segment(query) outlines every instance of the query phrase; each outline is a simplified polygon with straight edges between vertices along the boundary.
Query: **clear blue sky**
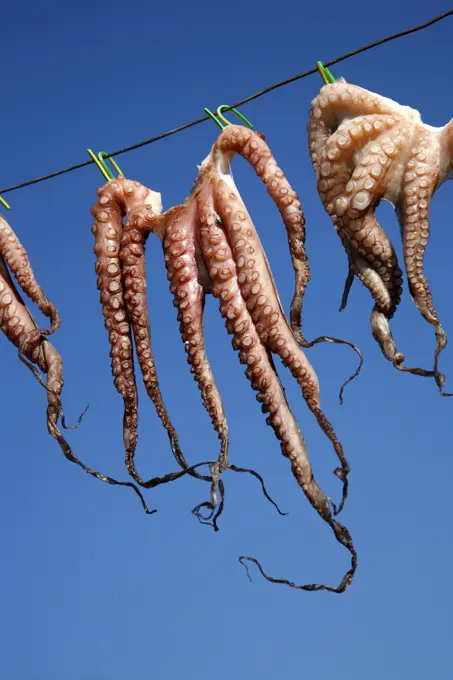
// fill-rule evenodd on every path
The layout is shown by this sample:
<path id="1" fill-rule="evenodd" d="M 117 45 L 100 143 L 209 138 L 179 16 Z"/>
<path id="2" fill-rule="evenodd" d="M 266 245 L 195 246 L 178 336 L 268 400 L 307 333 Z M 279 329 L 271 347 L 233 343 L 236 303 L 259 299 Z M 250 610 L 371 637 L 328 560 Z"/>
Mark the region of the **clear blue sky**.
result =
<path id="1" fill-rule="evenodd" d="M 214 299 L 206 307 L 206 341 L 228 416 L 232 462 L 257 468 L 265 477 L 270 491 L 290 516 L 282 518 L 264 500 L 254 479 L 227 473 L 227 503 L 218 535 L 198 524 L 189 509 L 207 496 L 207 484 L 185 479 L 147 494 L 158 514 L 146 517 L 132 491 L 102 484 L 66 461 L 45 429 L 45 394 L 1 337 L 3 451 L 0 503 L 0 677 L 10 680 L 252 679 L 330 678 L 356 680 L 445 679 L 453 677 L 451 653 L 452 489 L 451 401 L 440 398 L 433 381 L 397 373 L 383 358 L 368 328 L 372 301 L 361 285 L 355 283 L 347 312 L 337 313 L 346 272 L 346 256 L 317 195 L 307 149 L 306 124 L 310 103 L 322 83 L 315 75 L 259 99 L 242 109 L 267 139 L 293 186 L 300 192 L 308 225 L 307 245 L 312 271 L 305 307 L 305 330 L 310 338 L 324 332 L 349 339 L 361 347 L 366 358 L 361 378 L 348 387 L 344 407 L 338 406 L 337 389 L 357 363 L 347 348 L 324 345 L 309 351 L 321 382 L 323 405 L 336 428 L 351 465 L 351 495 L 342 517 L 354 538 L 361 559 L 355 583 L 345 595 L 299 592 L 265 582 L 253 568 L 251 584 L 236 558 L 243 553 L 257 556 L 270 573 L 303 582 L 339 582 L 350 560 L 298 489 L 271 429 L 267 426 L 228 338 Z M 373 40 L 424 21 L 449 8 L 444 1 L 383 0 L 378 4 L 303 3 L 198 3 L 42 2 L 25 1 L 2 7 L 1 187 L 14 184 L 86 159 L 86 147 L 108 151 L 160 133 L 203 115 L 203 107 L 228 103 Z M 103 178 L 93 166 L 8 195 L 12 209 L 7 217 L 27 248 L 40 283 L 62 313 L 63 325 L 54 340 L 65 361 L 64 409 L 73 421 L 89 400 L 91 407 L 80 430 L 69 435 L 76 451 L 90 465 L 123 479 L 122 403 L 113 386 L 94 270 L 91 207 Z M 452 18 L 427 30 L 346 61 L 333 70 L 336 75 L 420 109 L 427 123 L 443 126 L 453 114 L 450 80 Z M 217 456 L 217 442 L 186 363 L 157 238 L 148 247 L 149 299 L 155 350 L 162 389 L 188 459 L 193 462 Z M 118 159 L 124 173 L 161 192 L 165 209 L 184 200 L 218 130 L 209 122 Z M 450 286 L 452 185 L 443 186 L 431 209 L 432 231 L 426 266 L 438 309 L 452 343 L 441 359 L 448 387 L 453 390 L 453 323 Z M 294 285 L 283 227 L 262 186 L 241 160 L 235 162 L 235 176 L 269 255 L 283 302 L 287 310 Z M 337 498 L 341 487 L 333 475 L 336 458 L 289 375 L 281 373 L 307 443 L 316 474 L 327 492 Z M 405 282 L 403 301 L 392 327 L 409 365 L 432 366 L 434 334 L 412 305 Z M 175 469 L 167 439 L 140 385 L 140 439 L 137 462 L 144 476 Z M 379 214 L 400 255 L 401 249 L 395 216 L 387 204 Z"/>

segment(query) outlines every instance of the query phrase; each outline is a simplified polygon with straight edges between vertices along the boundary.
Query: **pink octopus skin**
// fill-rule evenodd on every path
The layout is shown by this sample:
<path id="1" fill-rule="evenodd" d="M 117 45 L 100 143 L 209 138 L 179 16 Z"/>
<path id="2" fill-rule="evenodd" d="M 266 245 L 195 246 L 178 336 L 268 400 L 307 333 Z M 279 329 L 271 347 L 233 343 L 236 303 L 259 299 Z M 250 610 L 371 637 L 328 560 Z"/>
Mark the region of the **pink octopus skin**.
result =
<path id="1" fill-rule="evenodd" d="M 337 588 L 316 584 L 298 586 L 286 580 L 274 579 L 265 573 L 255 558 L 243 557 L 241 561 L 252 560 L 266 579 L 306 590 L 326 589 L 335 592 L 344 592 L 350 585 L 356 568 L 357 558 L 348 530 L 333 518 L 328 499 L 314 479 L 305 443 L 287 401 L 270 354 L 278 354 L 289 368 L 301 387 L 304 398 L 324 431 L 332 442 L 341 463 L 335 474 L 343 481 L 343 500 L 336 512 L 340 512 L 347 493 L 347 475 L 349 468 L 340 443 L 321 409 L 317 377 L 296 339 L 282 309 L 270 268 L 255 228 L 238 192 L 230 172 L 230 162 L 236 153 L 247 159 L 261 178 L 282 216 L 287 232 L 296 273 L 307 281 L 308 266 L 304 246 L 304 221 L 300 202 L 278 166 L 268 146 L 260 134 L 232 124 L 222 131 L 200 169 L 200 175 L 184 205 L 173 208 L 159 217 L 143 217 L 142 228 L 156 233 L 162 238 L 171 291 L 174 295 L 189 360 L 216 429 L 223 423 L 223 408 L 204 350 L 202 330 L 202 295 L 210 292 L 220 300 L 220 310 L 226 321 L 227 331 L 233 335 L 233 347 L 239 351 L 240 361 L 247 366 L 246 372 L 264 412 L 269 414 L 266 422 L 272 426 L 281 445 L 283 455 L 289 458 L 293 473 L 309 501 L 320 515 L 331 527 L 336 537 L 352 554 L 352 566 Z"/>
<path id="2" fill-rule="evenodd" d="M 324 86 L 312 103 L 308 128 L 310 152 L 318 183 L 318 190 L 326 211 L 330 216 L 347 252 L 350 267 L 341 309 L 345 307 L 354 274 L 368 287 L 375 301 L 371 322 L 374 336 L 379 343 L 384 354 L 398 369 L 435 378 L 441 394 L 448 397 L 442 390 L 445 379 L 438 369 L 438 357 L 447 344 L 447 337 L 441 326 L 424 273 L 423 262 L 429 234 L 428 211 L 433 194 L 452 173 L 453 120 L 444 127 L 438 128 L 423 124 L 419 111 L 340 80 Z M 411 296 L 425 320 L 434 326 L 436 335 L 434 371 L 408 368 L 402 365 L 404 357 L 396 348 L 388 323 L 400 302 L 402 277 L 392 245 L 376 218 L 375 211 L 381 200 L 390 202 L 397 213 L 403 241 L 404 262 Z"/>
<path id="3" fill-rule="evenodd" d="M 77 464 L 87 473 L 109 484 L 131 487 L 138 495 L 146 512 L 149 512 L 142 496 L 136 487 L 128 482 L 121 482 L 97 472 L 83 464 L 74 453 L 59 429 L 58 421 L 61 414 L 65 428 L 61 399 L 61 394 L 64 383 L 63 378 L 63 361 L 56 349 L 44 336 L 53 333 L 60 326 L 60 319 L 56 307 L 50 302 L 36 282 L 26 251 L 4 218 L 0 217 L 0 328 L 13 345 L 18 349 L 20 359 L 33 373 L 42 386 L 44 384 L 38 369 L 47 376 L 46 390 L 48 403 L 47 410 L 47 428 L 49 433 L 58 443 L 64 455 L 69 461 Z M 8 270 L 8 265 L 22 290 L 36 302 L 43 313 L 51 319 L 51 328 L 47 331 L 40 330 L 28 310 Z"/>

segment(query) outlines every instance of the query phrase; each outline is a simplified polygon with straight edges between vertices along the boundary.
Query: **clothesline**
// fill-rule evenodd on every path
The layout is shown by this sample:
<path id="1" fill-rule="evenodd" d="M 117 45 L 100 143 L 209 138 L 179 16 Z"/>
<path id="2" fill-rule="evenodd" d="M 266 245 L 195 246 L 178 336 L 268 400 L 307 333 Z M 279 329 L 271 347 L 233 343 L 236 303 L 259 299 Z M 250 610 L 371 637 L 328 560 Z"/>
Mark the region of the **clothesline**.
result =
<path id="1" fill-rule="evenodd" d="M 402 31 L 356 49 L 332 60 L 324 62 L 325 67 L 329 67 L 364 52 L 391 41 L 422 30 L 452 15 L 452 9 L 418 26 Z M 211 119 L 209 116 L 204 116 L 161 134 L 129 146 L 105 154 L 105 158 L 119 155 L 153 143 L 190 128 Z M 279 82 L 273 84 L 258 92 L 235 103 L 224 109 L 226 111 L 242 106 L 276 89 L 318 72 L 317 66 L 306 71 Z M 51 179 L 58 176 L 86 167 L 96 162 L 91 159 L 54 172 L 0 190 L 0 195 Z"/>

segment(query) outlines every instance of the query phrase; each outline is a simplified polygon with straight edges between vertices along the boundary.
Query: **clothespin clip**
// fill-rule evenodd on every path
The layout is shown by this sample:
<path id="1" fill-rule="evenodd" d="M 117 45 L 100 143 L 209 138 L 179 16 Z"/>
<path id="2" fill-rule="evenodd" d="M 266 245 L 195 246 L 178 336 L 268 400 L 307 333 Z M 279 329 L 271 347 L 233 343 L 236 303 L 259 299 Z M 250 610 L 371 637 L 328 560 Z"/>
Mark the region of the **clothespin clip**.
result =
<path id="1" fill-rule="evenodd" d="M 205 113 L 215 122 L 222 131 L 226 126 L 233 124 L 225 118 L 222 114 L 223 111 L 227 109 L 231 110 L 245 125 L 251 129 L 253 129 L 252 123 L 242 114 L 235 108 L 231 108 L 227 105 L 220 105 L 216 112 L 217 116 L 211 112 L 208 108 L 204 108 Z M 222 124 L 221 120 L 222 121 L 226 124 Z"/>
<path id="2" fill-rule="evenodd" d="M 317 67 L 320 74 L 325 84 L 329 84 L 335 82 L 335 78 L 327 67 L 324 66 L 323 62 L 319 61 L 317 63 Z"/>
<path id="3" fill-rule="evenodd" d="M 5 199 L 3 199 L 0 195 L 0 203 L 8 210 L 12 209 L 11 208 L 9 204 L 7 203 Z"/>
<path id="4" fill-rule="evenodd" d="M 109 155 L 105 152 L 99 152 L 97 158 L 91 149 L 87 149 L 88 153 L 92 158 L 107 181 L 115 178 L 115 176 L 109 167 L 108 168 L 105 158 Z M 108 159 L 113 167 L 117 172 L 118 175 L 124 176 L 121 170 L 117 164 L 111 156 Z"/>

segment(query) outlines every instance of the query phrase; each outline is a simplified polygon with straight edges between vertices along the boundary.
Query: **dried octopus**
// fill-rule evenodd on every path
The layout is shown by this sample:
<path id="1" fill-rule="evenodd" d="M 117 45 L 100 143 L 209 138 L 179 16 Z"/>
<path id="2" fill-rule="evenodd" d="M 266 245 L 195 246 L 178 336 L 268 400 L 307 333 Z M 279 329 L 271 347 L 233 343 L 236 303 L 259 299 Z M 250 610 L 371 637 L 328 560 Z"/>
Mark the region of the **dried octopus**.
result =
<path id="1" fill-rule="evenodd" d="M 351 554 L 351 567 L 337 588 L 316 584 L 300 586 L 283 579 L 275 579 L 265 573 L 255 558 L 243 556 L 240 562 L 253 561 L 267 580 L 306 590 L 326 590 L 342 593 L 349 587 L 358 562 L 349 531 L 333 517 L 340 512 L 347 494 L 347 476 L 349 469 L 342 447 L 321 408 L 318 380 L 300 345 L 309 346 L 299 327 L 304 288 L 310 276 L 304 246 L 304 219 L 298 197 L 284 177 L 262 135 L 241 126 L 230 125 L 220 133 L 208 156 L 199 167 L 199 176 L 186 201 L 162 214 L 160 195 L 120 176 L 100 189 L 97 204 L 93 207 L 96 263 L 101 300 L 111 346 L 112 368 L 116 386 L 124 401 L 124 436 L 127 466 L 134 480 L 143 486 L 154 486 L 157 478 L 145 483 L 135 469 L 134 456 L 137 439 L 137 400 L 132 351 L 132 333 L 145 386 L 169 435 L 174 454 L 182 467 L 197 475 L 182 456 L 175 432 L 162 401 L 151 346 L 151 335 L 146 300 L 144 248 L 149 233 L 155 233 L 162 241 L 168 275 L 189 364 L 200 389 L 204 405 L 221 442 L 218 463 L 210 468 L 218 478 L 228 467 L 228 431 L 224 409 L 205 350 L 202 323 L 205 295 L 209 293 L 219 299 L 221 312 L 241 362 L 247 366 L 246 374 L 281 445 L 283 455 L 289 458 L 293 473 L 311 504 L 332 529 L 337 539 Z M 285 317 L 267 259 L 254 226 L 232 178 L 230 164 L 235 153 L 241 155 L 252 165 L 278 207 L 287 231 L 293 265 L 296 273 L 296 293 L 292 307 L 292 329 Z M 314 478 L 303 437 L 292 413 L 272 360 L 272 354 L 278 354 L 300 386 L 305 400 L 334 447 L 341 464 L 335 472 L 343 483 L 343 496 L 340 506 L 332 511 L 328 500 Z"/>
<path id="2" fill-rule="evenodd" d="M 125 462 L 130 475 L 140 486 L 149 489 L 168 483 L 188 474 L 198 479 L 211 483 L 211 501 L 201 503 L 192 510 L 201 523 L 208 524 L 218 531 L 217 521 L 224 508 L 224 485 L 219 473 L 227 468 L 237 472 L 250 473 L 260 481 L 264 495 L 275 507 L 280 514 L 285 515 L 268 494 L 262 478 L 256 471 L 228 464 L 228 431 L 226 425 L 217 431 L 222 441 L 221 463 L 206 461 L 190 466 L 182 452 L 176 430 L 168 414 L 158 382 L 152 345 L 146 290 L 145 244 L 150 232 L 140 232 L 132 229 L 134 223 L 144 216 L 150 219 L 159 216 L 162 211 L 161 195 L 136 182 L 130 181 L 121 176 L 98 189 L 98 198 L 91 211 L 95 219 L 92 229 L 95 239 L 96 270 L 103 314 L 111 348 L 110 353 L 114 383 L 124 402 L 123 439 L 126 453 Z M 142 478 L 135 466 L 135 455 L 138 438 L 138 397 L 134 366 L 133 341 L 145 388 L 168 435 L 173 454 L 182 470 L 146 480 Z M 196 469 L 205 465 L 209 465 L 211 475 L 200 474 Z M 200 513 L 203 507 L 210 511 L 207 518 Z M 217 488 L 221 494 L 217 504 Z M 213 395 L 207 395 L 206 405 Z"/>
<path id="3" fill-rule="evenodd" d="M 349 270 L 340 310 L 346 307 L 348 295 L 355 275 L 369 289 L 375 303 L 371 318 L 372 331 L 384 355 L 399 370 L 435 378 L 442 396 L 452 396 L 441 391 L 446 378 L 438 370 L 439 355 L 447 343 L 447 337 L 440 323 L 424 273 L 423 262 L 429 234 L 429 207 L 433 194 L 451 174 L 453 142 L 453 121 L 440 129 L 424 124 L 418 111 L 351 84 L 342 79 L 324 86 L 312 103 L 308 128 L 310 153 L 316 174 L 319 194 L 348 255 Z M 436 342 L 433 371 L 403 367 L 404 355 L 397 350 L 389 325 L 401 298 L 402 275 L 393 246 L 376 218 L 375 211 L 381 200 L 389 201 L 397 212 L 403 243 L 404 261 L 411 296 L 422 315 L 435 328 Z"/>
<path id="4" fill-rule="evenodd" d="M 3 332 L 19 351 L 19 356 L 23 363 L 32 371 L 36 378 L 46 389 L 48 402 L 47 411 L 47 428 L 49 433 L 58 443 L 66 458 L 79 466 L 87 473 L 109 484 L 131 487 L 138 495 L 146 512 L 150 512 L 137 486 L 129 482 L 121 482 L 92 470 L 81 462 L 74 453 L 64 437 L 58 425 L 60 415 L 63 427 L 67 429 L 61 404 L 61 394 L 63 386 L 63 363 L 60 355 L 47 337 L 55 332 L 60 326 L 61 322 L 57 309 L 44 293 L 36 281 L 27 253 L 9 224 L 0 215 L 0 327 Z M 9 272 L 13 274 L 21 290 L 36 303 L 41 311 L 50 321 L 50 329 L 40 329 L 27 308 Z M 45 385 L 39 370 L 48 377 Z"/>

